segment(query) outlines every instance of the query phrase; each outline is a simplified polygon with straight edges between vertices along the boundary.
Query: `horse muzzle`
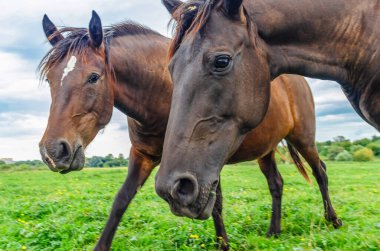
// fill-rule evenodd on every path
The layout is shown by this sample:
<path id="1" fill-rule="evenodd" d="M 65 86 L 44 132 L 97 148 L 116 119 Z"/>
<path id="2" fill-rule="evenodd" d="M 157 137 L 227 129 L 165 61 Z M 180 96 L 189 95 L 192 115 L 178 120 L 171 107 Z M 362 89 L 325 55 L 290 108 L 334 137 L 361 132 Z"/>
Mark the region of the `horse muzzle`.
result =
<path id="1" fill-rule="evenodd" d="M 72 148 L 69 143 L 65 140 L 61 139 L 54 142 L 50 142 L 47 144 L 40 143 L 40 152 L 43 162 L 48 166 L 51 171 L 62 173 L 60 174 L 65 174 L 71 171 L 77 170 L 81 170 L 84 165 L 84 161 L 85 157 L 83 147 L 79 144 Z"/>
<path id="2" fill-rule="evenodd" d="M 161 184 L 159 180 L 156 180 L 156 192 L 167 201 L 173 214 L 177 216 L 185 216 L 189 218 L 203 220 L 207 219 L 211 216 L 216 200 L 216 191 L 219 180 L 214 181 L 211 185 L 201 186 L 193 174 L 187 173 L 177 175 L 173 175 L 172 177 L 173 182 L 168 181 Z"/>

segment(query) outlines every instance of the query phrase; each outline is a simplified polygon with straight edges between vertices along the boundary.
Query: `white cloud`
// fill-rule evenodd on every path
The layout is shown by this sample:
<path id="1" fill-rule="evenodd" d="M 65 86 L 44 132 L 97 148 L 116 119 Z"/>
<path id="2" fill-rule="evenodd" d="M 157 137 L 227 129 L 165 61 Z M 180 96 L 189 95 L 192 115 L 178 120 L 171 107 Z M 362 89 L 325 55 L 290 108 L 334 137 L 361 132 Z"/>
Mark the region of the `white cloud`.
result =
<path id="1" fill-rule="evenodd" d="M 315 95 L 314 101 L 316 105 L 321 105 L 334 103 L 339 102 L 346 102 L 347 100 L 346 96 L 343 93 L 340 89 L 338 90 L 334 90 L 333 95 L 330 91 L 329 93 L 321 92 L 316 96 Z M 315 87 L 318 88 L 318 86 Z"/>
<path id="2" fill-rule="evenodd" d="M 126 1 L 114 0 L 105 1 L 101 0 L 80 0 L 53 1 L 37 0 L 32 1 L 24 0 L 16 0 L 14 1 L 6 1 L 0 16 L 0 23 L 4 24 L 0 30 L 0 37 L 5 38 L 0 40 L 0 47 L 10 46 L 14 46 L 14 44 L 23 42 L 25 45 L 31 41 L 37 44 L 37 41 L 43 42 L 45 38 L 43 34 L 41 23 L 43 15 L 47 14 L 57 26 L 64 26 L 87 27 L 91 17 L 91 11 L 94 10 L 100 15 L 103 25 L 119 22 L 128 19 L 132 19 L 147 25 L 163 34 L 167 34 L 166 29 L 166 25 L 169 20 L 169 16 L 159 0 L 130 0 Z"/>
<path id="3" fill-rule="evenodd" d="M 380 135 L 376 130 L 361 119 L 358 114 L 356 114 L 345 96 L 338 83 L 332 81 L 328 81 L 306 78 L 312 90 L 316 106 L 316 113 L 318 114 L 316 119 L 317 123 L 317 140 L 322 141 L 329 140 L 336 136 L 340 135 L 352 139 L 358 139 L 375 135 Z"/>
<path id="4" fill-rule="evenodd" d="M 39 154 L 38 145 L 39 139 L 36 138 L 35 135 L 29 135 L 22 137 L 0 137 L 2 144 L 0 144 L 0 158 L 12 158 L 15 160 L 23 160 L 40 159 Z"/>
<path id="5" fill-rule="evenodd" d="M 37 116 L 28 114 L 10 113 L 0 113 L 0 128 L 3 128 L 0 132 L 0 137 L 14 137 L 40 133 L 43 129 L 43 125 L 47 122 L 47 116 Z"/>
<path id="6" fill-rule="evenodd" d="M 316 136 L 319 141 L 323 141 L 330 140 L 337 136 L 343 136 L 352 140 L 364 138 L 370 138 L 375 135 L 379 135 L 379 133 L 373 128 L 369 126 L 366 122 L 362 121 L 347 121 L 344 119 L 331 117 L 333 118 L 323 119 L 317 118 L 317 129 Z"/>
<path id="7" fill-rule="evenodd" d="M 31 61 L 25 59 L 18 55 L 14 53 L 5 52 L 0 50 L 0 100 L 8 99 L 27 100 L 31 101 L 34 100 L 50 99 L 49 89 L 43 85 L 39 85 L 39 81 L 35 71 L 37 67 L 37 64 Z"/>
<path id="8" fill-rule="evenodd" d="M 9 112 L 5 113 L 0 113 L 0 140 L 3 144 L 0 144 L 0 157 L 9 157 L 13 158 L 17 160 L 32 159 L 39 159 L 38 143 L 44 129 L 44 125 L 46 125 L 47 117 L 45 116 L 38 116 L 26 114 L 22 114 L 16 113 Z"/>
<path id="9" fill-rule="evenodd" d="M 0 143 L 0 158 L 7 157 L 14 158 L 15 160 L 40 159 L 38 144 L 43 134 L 47 124 L 48 114 L 38 116 L 36 115 L 7 112 L 5 113 L 0 113 Z M 85 151 L 87 156 L 99 155 L 103 156 L 109 153 L 116 155 L 122 153 L 127 157 L 129 153 L 130 145 L 128 131 L 124 129 L 127 122 L 126 116 L 115 109 L 113 117 L 108 126 L 101 132 Z"/>
<path id="10" fill-rule="evenodd" d="M 348 102 L 346 97 L 341 89 L 339 84 L 333 81 L 326 81 L 317 79 L 313 79 L 307 78 L 307 80 L 311 88 L 314 95 L 314 101 L 316 105 L 320 106 L 320 105 L 336 103 L 337 102 Z"/>
<path id="11" fill-rule="evenodd" d="M 103 156 L 111 152 L 115 157 L 120 153 L 124 153 L 124 156 L 128 156 L 131 145 L 129 138 L 128 131 L 123 129 L 127 123 L 126 116 L 121 113 L 115 109 L 114 112 L 121 114 L 114 114 L 113 119 L 109 125 L 101 132 L 99 132 L 94 141 L 90 144 L 86 150 L 86 156 L 92 156 L 96 155 L 99 156 Z M 118 121 L 121 117 L 125 121 Z"/>
<path id="12" fill-rule="evenodd" d="M 331 114 L 323 116 L 318 117 L 319 122 L 337 123 L 350 122 L 357 122 L 358 120 L 356 114 L 351 113 L 349 114 Z"/>

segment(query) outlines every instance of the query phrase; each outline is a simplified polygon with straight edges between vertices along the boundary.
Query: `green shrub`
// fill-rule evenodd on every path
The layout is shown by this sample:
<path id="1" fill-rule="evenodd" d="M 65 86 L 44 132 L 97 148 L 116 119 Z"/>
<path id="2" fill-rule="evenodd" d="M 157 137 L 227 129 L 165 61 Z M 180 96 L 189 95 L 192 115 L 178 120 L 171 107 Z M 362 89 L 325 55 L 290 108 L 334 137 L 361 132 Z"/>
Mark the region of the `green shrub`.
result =
<path id="1" fill-rule="evenodd" d="M 348 151 L 344 150 L 344 151 L 338 154 L 335 158 L 336 161 L 352 161 L 353 159 L 353 157 Z"/>
<path id="2" fill-rule="evenodd" d="M 318 150 L 319 154 L 323 156 L 327 156 L 328 154 L 329 146 L 325 146 L 321 145 L 319 147 L 318 145 Z"/>
<path id="3" fill-rule="evenodd" d="M 350 147 L 350 151 L 352 154 L 357 151 L 364 148 L 362 145 L 353 145 Z"/>
<path id="4" fill-rule="evenodd" d="M 328 160 L 335 160 L 335 157 L 340 153 L 344 151 L 344 148 L 339 146 L 334 146 L 334 145 L 329 147 L 327 156 Z"/>
<path id="5" fill-rule="evenodd" d="M 3 171 L 11 169 L 11 166 L 7 164 L 0 164 L 0 171 L 2 171 L 5 170 Z"/>
<path id="6" fill-rule="evenodd" d="M 354 161 L 369 161 L 373 159 L 374 158 L 374 154 L 372 150 L 367 148 L 362 148 L 364 149 L 356 150 L 358 151 L 354 152 L 353 157 Z"/>
<path id="7" fill-rule="evenodd" d="M 380 156 L 380 144 L 374 143 L 369 143 L 371 144 L 367 145 L 367 148 L 371 149 L 373 151 L 374 155 L 379 156 Z"/>

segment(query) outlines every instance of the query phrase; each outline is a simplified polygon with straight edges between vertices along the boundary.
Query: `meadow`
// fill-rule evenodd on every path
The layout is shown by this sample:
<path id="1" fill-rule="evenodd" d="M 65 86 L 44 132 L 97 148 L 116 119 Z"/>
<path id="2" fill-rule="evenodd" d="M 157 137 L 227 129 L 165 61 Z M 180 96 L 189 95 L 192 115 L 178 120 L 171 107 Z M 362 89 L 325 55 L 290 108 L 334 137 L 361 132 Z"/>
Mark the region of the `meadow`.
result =
<path id="1" fill-rule="evenodd" d="M 226 224 L 232 250 L 380 250 L 380 161 L 364 163 L 352 162 L 328 162 L 329 186 L 333 204 L 344 225 L 338 230 L 324 220 L 321 197 L 315 179 L 310 187 L 293 165 L 281 164 L 279 168 L 284 180 L 282 235 L 277 238 L 265 238 L 269 223 L 271 208 L 271 199 L 266 182 L 256 163 L 250 162 L 225 167 L 222 173 L 222 188 L 224 195 L 224 219 Z M 128 168 L 103 168 L 101 169 L 89 169 L 64 175 L 60 175 L 47 170 L 39 171 L 0 171 L 0 250 L 91 250 L 96 242 L 105 224 L 115 194 L 123 182 Z M 172 215 L 166 202 L 157 196 L 154 190 L 154 174 L 137 195 L 124 216 L 114 239 L 112 250 L 214 250 L 214 230 L 212 220 L 200 221 L 177 217 Z"/>

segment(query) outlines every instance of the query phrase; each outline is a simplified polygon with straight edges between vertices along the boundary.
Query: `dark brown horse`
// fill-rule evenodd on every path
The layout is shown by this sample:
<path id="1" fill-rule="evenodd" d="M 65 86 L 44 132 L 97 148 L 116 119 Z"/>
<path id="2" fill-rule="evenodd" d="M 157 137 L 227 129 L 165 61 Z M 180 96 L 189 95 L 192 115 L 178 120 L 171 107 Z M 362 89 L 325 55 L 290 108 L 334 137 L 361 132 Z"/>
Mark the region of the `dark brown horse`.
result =
<path id="1" fill-rule="evenodd" d="M 261 125 L 268 108 L 271 89 L 269 84 L 270 80 L 282 73 L 296 73 L 313 77 L 337 80 L 358 113 L 376 128 L 380 130 L 380 28 L 380 0 L 246 0 L 208 0 L 190 1 L 184 4 L 177 0 L 163 0 L 164 4 L 172 14 L 177 23 L 176 33 L 170 51 L 171 60 L 169 67 L 174 85 L 172 103 L 165 139 L 161 166 L 156 177 L 156 191 L 163 198 L 180 214 L 192 217 L 199 215 L 209 215 L 213 201 L 214 187 L 210 185 L 218 182 L 220 172 L 224 164 L 240 145 L 248 131 Z M 300 137 L 301 141 L 294 144 L 307 160 L 307 153 L 315 150 L 313 132 L 309 131 L 309 137 Z M 180 179 L 188 174 L 192 189 L 187 190 L 187 199 L 172 195 Z M 275 116 L 271 124 L 284 123 Z M 299 99 L 304 99 L 305 95 L 294 95 L 294 102 Z M 318 172 L 320 165 L 312 165 L 314 172 Z M 292 133 L 304 128 L 296 126 Z M 294 115 L 302 121 L 306 117 Z M 317 176 L 318 181 L 324 183 L 321 178 Z"/>
<path id="2" fill-rule="evenodd" d="M 268 90 L 264 85 L 268 85 L 268 77 L 272 79 L 283 73 L 291 73 L 337 81 L 358 114 L 371 125 L 380 130 L 380 56 L 379 52 L 380 36 L 380 29 L 377 28 L 380 23 L 380 0 L 365 0 L 361 1 L 349 0 L 244 0 L 214 0 L 210 1 L 198 0 L 188 1 L 184 6 L 180 0 L 162 0 L 171 13 L 178 10 L 174 18 L 181 22 L 172 47 L 171 54 L 177 50 L 182 41 L 192 39 L 184 44 L 178 54 L 184 56 L 184 49 L 196 47 L 201 54 L 214 48 L 214 52 L 220 52 L 220 45 L 230 50 L 229 54 L 236 54 L 241 49 L 251 53 L 250 62 L 259 68 L 254 73 L 262 77 L 256 77 L 252 81 L 256 88 Z M 254 127 L 258 118 L 250 118 L 250 127 Z M 234 48 L 235 44 L 248 45 L 245 47 Z M 234 65 L 244 61 L 231 59 Z M 269 98 L 269 93 L 265 90 L 265 100 Z M 205 44 L 211 40 L 212 44 Z"/>
<path id="3" fill-rule="evenodd" d="M 122 23 L 103 30 L 100 19 L 94 12 L 89 29 L 79 28 L 64 28 L 59 31 L 45 15 L 43 22 L 44 31 L 53 47 L 41 62 L 42 74 L 50 84 L 52 99 L 51 110 L 47 127 L 40 144 L 42 158 L 51 170 L 63 173 L 79 170 L 83 167 L 84 150 L 100 130 L 110 121 L 113 105 L 129 117 L 128 124 L 132 146 L 130 157 L 128 176 L 116 197 L 107 224 L 95 249 L 100 250 L 108 250 L 110 246 L 119 221 L 138 189 L 142 186 L 154 167 L 160 163 L 166 124 L 168 119 L 172 88 L 169 72 L 166 69 L 166 56 L 170 40 L 149 29 L 133 23 Z M 305 144 L 311 147 L 302 152 L 317 175 L 326 211 L 326 217 L 337 226 L 341 224 L 330 202 L 327 186 L 327 178 L 323 170 L 319 168 L 322 164 L 314 147 L 315 117 L 312 96 L 305 80 L 298 76 L 287 75 L 276 79 L 272 86 L 272 97 L 266 118 L 258 128 L 248 134 L 238 151 L 229 159 L 231 163 L 259 158 L 259 165 L 268 182 L 273 199 L 272 208 L 272 218 L 268 234 L 280 233 L 282 178 L 276 167 L 273 150 L 281 139 L 285 138 L 298 148 L 305 149 Z M 214 184 L 216 191 L 211 209 L 217 235 L 223 239 L 222 247 L 228 248 L 227 239 L 222 218 L 222 197 L 219 182 Z M 183 197 L 191 184 L 184 180 L 179 185 L 176 196 Z M 303 175 L 308 178 L 296 152 L 290 145 L 290 151 Z M 198 216 L 206 219 L 208 215 Z"/>

